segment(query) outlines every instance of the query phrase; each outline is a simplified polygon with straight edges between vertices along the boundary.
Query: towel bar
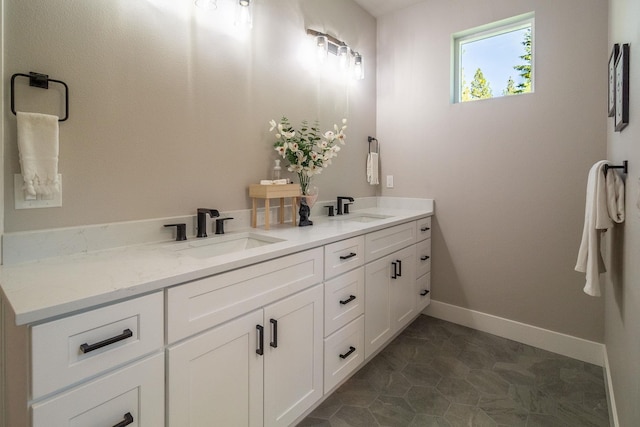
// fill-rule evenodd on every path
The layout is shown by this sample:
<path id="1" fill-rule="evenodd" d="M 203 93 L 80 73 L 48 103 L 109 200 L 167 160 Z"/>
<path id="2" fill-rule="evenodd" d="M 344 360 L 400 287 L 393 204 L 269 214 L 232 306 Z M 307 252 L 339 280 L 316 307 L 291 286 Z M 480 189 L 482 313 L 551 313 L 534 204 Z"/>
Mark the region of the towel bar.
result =
<path id="1" fill-rule="evenodd" d="M 622 173 L 627 174 L 628 172 L 628 162 L 629 161 L 625 160 L 622 165 L 615 166 L 611 165 L 606 165 L 605 163 L 603 170 L 604 174 L 606 175 L 609 169 L 623 169 Z"/>
<path id="2" fill-rule="evenodd" d="M 62 84 L 65 89 L 65 116 L 58 121 L 62 122 L 67 120 L 69 116 L 69 90 L 67 84 L 62 81 L 50 78 L 45 74 L 31 72 L 28 74 L 17 73 L 11 76 L 11 85 L 10 96 L 11 112 L 16 116 L 14 93 L 15 91 L 14 84 L 16 77 L 24 77 L 29 78 L 29 86 L 48 89 L 48 83 L 51 82 Z"/>
<path id="3" fill-rule="evenodd" d="M 371 144 L 374 140 L 375 141 L 377 145 L 377 149 L 373 152 L 379 152 L 379 144 L 378 140 L 374 137 L 370 136 L 368 136 L 369 149 L 369 153 L 371 153 Z"/>

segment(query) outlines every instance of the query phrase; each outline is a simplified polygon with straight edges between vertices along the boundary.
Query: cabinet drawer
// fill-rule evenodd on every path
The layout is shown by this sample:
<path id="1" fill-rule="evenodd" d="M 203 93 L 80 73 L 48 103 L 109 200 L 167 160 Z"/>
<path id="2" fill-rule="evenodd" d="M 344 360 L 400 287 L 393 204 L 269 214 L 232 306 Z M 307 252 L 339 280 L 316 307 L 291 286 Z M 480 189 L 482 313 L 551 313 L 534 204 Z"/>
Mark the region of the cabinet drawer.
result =
<path id="1" fill-rule="evenodd" d="M 426 239 L 416 244 L 417 266 L 417 272 L 416 277 L 420 277 L 430 271 L 431 265 L 431 239 Z"/>
<path id="2" fill-rule="evenodd" d="M 120 425 L 128 419 L 130 423 L 125 425 L 143 427 L 164 426 L 164 354 L 159 354 L 121 369 L 45 401 L 32 405 L 33 427 L 70 426 L 111 426 Z"/>
<path id="3" fill-rule="evenodd" d="M 370 262 L 374 260 L 410 245 L 416 243 L 416 231 L 417 229 L 415 221 L 370 233 L 365 236 L 365 262 Z"/>
<path id="4" fill-rule="evenodd" d="M 339 383 L 362 364 L 364 360 L 364 316 L 361 316 L 324 340 L 324 390 L 325 394 L 335 387 Z"/>
<path id="5" fill-rule="evenodd" d="M 31 329 L 32 361 L 32 398 L 37 398 L 125 363 L 162 347 L 164 343 L 163 296 L 161 292 L 148 295 L 36 326 Z"/>
<path id="6" fill-rule="evenodd" d="M 364 266 L 356 269 L 325 283 L 324 294 L 324 308 L 325 306 L 324 326 L 325 336 L 327 336 L 364 313 Z"/>
<path id="7" fill-rule="evenodd" d="M 426 218 L 422 219 L 416 221 L 416 225 L 417 241 L 420 241 L 426 239 L 431 238 L 431 216 Z"/>
<path id="8" fill-rule="evenodd" d="M 363 265 L 364 263 L 364 254 L 365 240 L 364 236 L 359 236 L 354 238 L 341 241 L 332 244 L 326 245 L 324 249 L 325 265 L 324 276 L 326 280 Z"/>
<path id="9" fill-rule="evenodd" d="M 426 308 L 429 304 L 431 295 L 430 290 L 430 272 L 417 279 L 416 284 L 416 292 L 418 300 L 418 312 L 420 312 Z"/>
<path id="10" fill-rule="evenodd" d="M 169 344 L 219 324 L 318 283 L 322 282 L 323 272 L 323 248 L 318 248 L 284 257 L 198 280 L 167 289 L 167 312 L 168 318 L 167 337 Z"/>

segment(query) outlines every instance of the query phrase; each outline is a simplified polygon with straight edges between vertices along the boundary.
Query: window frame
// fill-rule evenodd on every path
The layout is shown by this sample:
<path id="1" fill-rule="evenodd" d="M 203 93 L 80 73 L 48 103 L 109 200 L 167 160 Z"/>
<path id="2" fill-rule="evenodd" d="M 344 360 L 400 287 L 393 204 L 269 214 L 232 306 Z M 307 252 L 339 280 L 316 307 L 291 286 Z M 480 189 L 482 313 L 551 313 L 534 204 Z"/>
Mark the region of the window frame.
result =
<path id="1" fill-rule="evenodd" d="M 461 99 L 461 89 L 460 84 L 462 80 L 461 55 L 461 48 L 464 44 L 527 28 L 531 28 L 531 91 L 527 93 L 534 93 L 535 80 L 534 76 L 535 66 L 535 12 L 529 12 L 527 13 L 455 33 L 452 36 L 452 74 L 451 101 L 453 104 L 464 103 Z M 503 94 L 494 98 L 500 98 L 505 97 Z"/>

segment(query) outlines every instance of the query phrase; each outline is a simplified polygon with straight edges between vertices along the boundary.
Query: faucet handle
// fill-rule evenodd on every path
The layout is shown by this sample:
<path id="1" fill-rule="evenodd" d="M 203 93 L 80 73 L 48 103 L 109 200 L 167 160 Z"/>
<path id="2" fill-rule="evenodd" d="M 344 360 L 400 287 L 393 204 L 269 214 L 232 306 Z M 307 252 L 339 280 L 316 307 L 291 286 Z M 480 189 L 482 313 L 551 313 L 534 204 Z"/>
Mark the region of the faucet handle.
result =
<path id="1" fill-rule="evenodd" d="M 216 229 L 215 230 L 215 234 L 225 234 L 224 227 L 224 221 L 235 219 L 232 217 L 227 217 L 225 218 L 219 218 L 215 220 L 215 225 Z"/>
<path id="2" fill-rule="evenodd" d="M 178 223 L 176 224 L 167 224 L 163 226 L 166 227 L 176 227 L 176 241 L 182 241 L 187 240 L 186 233 L 186 224 L 184 223 Z"/>
<path id="3" fill-rule="evenodd" d="M 344 203 L 343 208 L 343 212 L 344 214 L 348 214 L 350 213 L 349 210 L 349 206 L 353 204 L 354 203 Z"/>
<path id="4" fill-rule="evenodd" d="M 332 205 L 326 205 L 328 206 L 323 206 L 328 209 L 328 216 L 330 217 L 334 216 L 334 206 Z"/>

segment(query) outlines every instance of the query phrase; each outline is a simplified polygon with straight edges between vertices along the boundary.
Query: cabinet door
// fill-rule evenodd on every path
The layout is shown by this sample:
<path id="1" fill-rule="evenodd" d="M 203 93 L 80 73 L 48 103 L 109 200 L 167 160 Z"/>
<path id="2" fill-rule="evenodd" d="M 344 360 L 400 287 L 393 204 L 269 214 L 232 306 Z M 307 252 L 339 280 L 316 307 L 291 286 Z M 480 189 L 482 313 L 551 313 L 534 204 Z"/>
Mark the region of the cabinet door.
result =
<path id="1" fill-rule="evenodd" d="M 365 270 L 365 357 L 368 358 L 414 317 L 417 305 L 415 296 L 416 276 L 416 258 L 415 245 L 406 248 L 366 265 Z"/>
<path id="2" fill-rule="evenodd" d="M 164 354 L 158 354 L 115 371 L 81 386 L 32 405 L 33 427 L 67 426 L 71 427 L 127 425 L 133 427 L 155 427 L 164 425 Z"/>
<path id="3" fill-rule="evenodd" d="M 318 285 L 269 306 L 265 307 L 265 338 L 264 421 L 266 427 L 277 426 L 289 426 L 322 396 L 323 390 L 323 292 L 322 285 Z M 222 423 L 217 425 L 239 425 Z"/>
<path id="4" fill-rule="evenodd" d="M 409 247 L 392 254 L 391 261 L 397 269 L 396 274 L 390 276 L 391 287 L 390 291 L 391 299 L 392 321 L 393 319 L 392 333 L 394 334 L 407 325 L 416 313 L 417 300 L 415 295 L 416 277 L 416 259 L 415 244 Z"/>
<path id="5" fill-rule="evenodd" d="M 262 426 L 263 357 L 256 352 L 259 345 L 256 326 L 263 324 L 263 310 L 257 310 L 244 316 L 169 348 L 168 353 L 168 417 L 170 426 L 210 427 L 215 426 Z"/>
<path id="6" fill-rule="evenodd" d="M 390 289 L 391 265 L 390 257 L 386 257 L 365 265 L 365 358 L 369 357 L 387 341 L 392 335 L 391 300 Z"/>

